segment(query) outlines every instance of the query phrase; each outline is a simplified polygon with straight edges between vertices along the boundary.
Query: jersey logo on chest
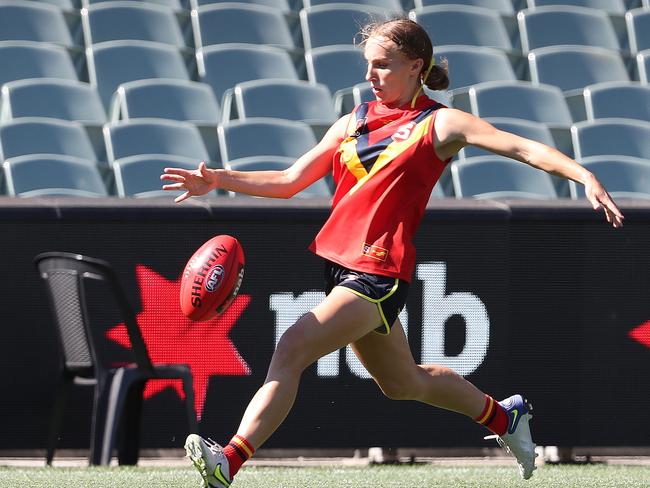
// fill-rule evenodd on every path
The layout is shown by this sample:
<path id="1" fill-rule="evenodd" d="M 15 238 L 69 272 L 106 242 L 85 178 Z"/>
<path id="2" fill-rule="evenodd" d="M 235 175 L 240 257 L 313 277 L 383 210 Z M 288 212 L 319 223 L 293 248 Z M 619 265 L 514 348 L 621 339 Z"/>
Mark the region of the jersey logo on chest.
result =
<path id="1" fill-rule="evenodd" d="M 355 113 L 356 121 L 347 138 L 341 142 L 339 152 L 341 161 L 349 172 L 357 179 L 357 183 L 348 193 L 353 193 L 397 157 L 428 134 L 434 111 L 438 105 L 432 107 L 421 112 L 411 120 L 392 129 L 386 124 L 376 124 L 372 128 L 367 116 L 368 104 L 362 104 Z"/>

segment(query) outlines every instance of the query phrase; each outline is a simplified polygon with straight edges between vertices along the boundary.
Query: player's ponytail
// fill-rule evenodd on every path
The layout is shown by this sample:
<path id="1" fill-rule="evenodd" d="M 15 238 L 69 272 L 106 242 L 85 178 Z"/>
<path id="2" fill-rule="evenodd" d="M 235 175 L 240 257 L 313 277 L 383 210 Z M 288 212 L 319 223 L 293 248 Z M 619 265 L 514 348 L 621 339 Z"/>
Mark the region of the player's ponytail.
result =
<path id="1" fill-rule="evenodd" d="M 432 58 L 430 63 L 430 68 L 427 72 L 423 73 L 423 83 L 432 90 L 442 90 L 448 88 L 449 84 L 448 71 L 448 64 L 445 58 L 438 60 L 436 58 Z"/>

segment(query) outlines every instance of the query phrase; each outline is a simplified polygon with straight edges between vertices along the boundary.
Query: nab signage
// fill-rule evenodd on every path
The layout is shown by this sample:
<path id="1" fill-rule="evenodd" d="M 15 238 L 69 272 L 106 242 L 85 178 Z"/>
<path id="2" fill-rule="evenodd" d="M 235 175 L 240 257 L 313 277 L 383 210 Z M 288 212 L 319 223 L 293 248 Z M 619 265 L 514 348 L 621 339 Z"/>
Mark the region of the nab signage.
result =
<path id="1" fill-rule="evenodd" d="M 450 291 L 446 290 L 448 269 L 446 263 L 437 261 L 418 264 L 415 277 L 423 283 L 421 299 L 422 325 L 421 364 L 433 363 L 447 366 L 462 375 L 469 375 L 478 369 L 485 359 L 489 347 L 490 331 L 490 319 L 485 305 L 479 297 L 470 291 Z M 275 341 L 276 345 L 284 332 L 297 320 L 325 298 L 324 291 L 306 291 L 296 296 L 293 292 L 274 293 L 270 296 L 269 307 L 275 314 Z M 459 354 L 451 356 L 445 355 L 445 323 L 453 316 L 460 316 L 465 324 L 465 345 Z M 317 373 L 319 377 L 335 377 L 339 375 L 339 356 L 342 351 L 336 351 L 318 360 Z M 369 374 L 348 346 L 344 351 L 346 364 L 352 374 L 361 378 L 371 378 Z M 408 312 L 405 307 L 399 317 L 408 337 Z"/>

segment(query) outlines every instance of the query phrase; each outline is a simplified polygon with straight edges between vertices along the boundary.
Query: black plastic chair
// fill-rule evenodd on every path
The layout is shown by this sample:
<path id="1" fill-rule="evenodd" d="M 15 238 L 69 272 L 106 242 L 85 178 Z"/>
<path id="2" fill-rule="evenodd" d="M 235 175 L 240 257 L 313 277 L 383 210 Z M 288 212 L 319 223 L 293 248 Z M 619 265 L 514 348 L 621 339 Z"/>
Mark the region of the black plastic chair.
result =
<path id="1" fill-rule="evenodd" d="M 60 430 L 67 398 L 72 385 L 90 385 L 94 387 L 94 402 L 90 437 L 91 441 L 89 461 L 91 465 L 106 465 L 111 461 L 113 447 L 117 446 L 119 464 L 137 464 L 139 452 L 139 435 L 144 385 L 150 379 L 182 379 L 185 396 L 185 403 L 190 433 L 197 430 L 192 373 L 188 366 L 179 364 L 152 364 L 133 310 L 113 269 L 104 261 L 76 254 L 59 252 L 49 252 L 36 255 L 35 262 L 41 277 L 46 283 L 62 353 L 61 375 L 54 403 L 47 450 L 47 465 L 51 464 Z M 111 293 L 126 327 L 136 362 L 118 367 L 104 366 L 98 356 L 89 317 L 87 292 L 91 282 L 101 283 Z"/>

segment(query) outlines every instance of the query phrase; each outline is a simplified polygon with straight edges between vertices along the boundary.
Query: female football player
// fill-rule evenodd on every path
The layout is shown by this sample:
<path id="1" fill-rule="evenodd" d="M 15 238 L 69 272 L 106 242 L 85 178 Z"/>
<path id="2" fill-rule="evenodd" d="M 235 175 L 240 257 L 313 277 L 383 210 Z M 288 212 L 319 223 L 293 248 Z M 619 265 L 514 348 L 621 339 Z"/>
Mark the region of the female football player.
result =
<path id="1" fill-rule="evenodd" d="M 548 146 L 497 129 L 473 115 L 438 104 L 422 93 L 424 84 L 435 91 L 448 87 L 447 68 L 434 60 L 430 38 L 418 24 L 404 18 L 369 25 L 362 30 L 364 54 L 367 61 L 366 77 L 377 100 L 360 105 L 334 123 L 319 143 L 284 171 L 234 171 L 208 168 L 202 162 L 195 171 L 167 167 L 160 179 L 170 181 L 162 187 L 168 190 L 184 190 L 176 202 L 217 189 L 265 197 L 289 198 L 332 171 L 336 185 L 331 214 L 309 249 L 324 259 L 328 278 L 327 297 L 283 334 L 273 355 L 265 382 L 250 401 L 233 439 L 223 448 L 192 433 L 186 443 L 187 453 L 203 477 L 206 487 L 228 487 L 242 464 L 273 434 L 292 408 L 303 370 L 320 358 L 349 344 L 385 395 L 393 399 L 410 399 L 463 414 L 490 429 L 501 446 L 516 457 L 522 478 L 529 479 L 535 468 L 535 448 L 529 429 L 531 405 L 519 394 L 498 402 L 447 367 L 415 364 L 398 315 L 405 302 L 415 262 L 415 250 L 411 242 L 425 209 L 431 191 L 450 159 L 465 145 L 474 145 L 583 184 L 587 198 L 595 210 L 604 209 L 605 217 L 614 227 L 622 227 L 623 215 L 594 175 L 565 155 Z"/>

